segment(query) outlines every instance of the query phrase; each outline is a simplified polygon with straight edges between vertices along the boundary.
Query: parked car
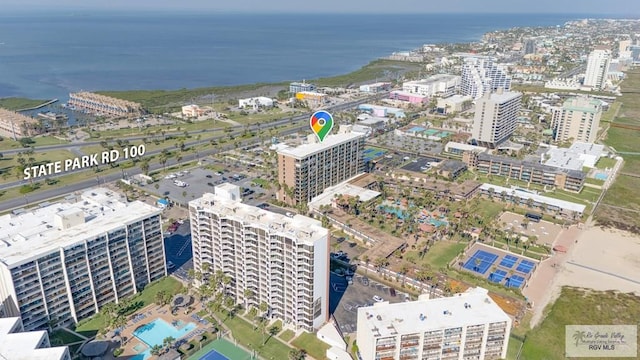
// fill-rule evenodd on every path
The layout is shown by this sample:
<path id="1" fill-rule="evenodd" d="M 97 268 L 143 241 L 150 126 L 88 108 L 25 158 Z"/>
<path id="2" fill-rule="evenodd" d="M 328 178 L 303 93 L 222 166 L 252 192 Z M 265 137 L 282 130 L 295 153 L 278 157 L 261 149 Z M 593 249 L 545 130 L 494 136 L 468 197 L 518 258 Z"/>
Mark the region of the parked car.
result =
<path id="1" fill-rule="evenodd" d="M 374 295 L 373 298 L 374 301 L 377 302 L 383 302 L 384 300 L 383 298 L 377 295 Z"/>
<path id="2" fill-rule="evenodd" d="M 390 296 L 394 297 L 396 296 L 396 292 L 394 288 L 390 288 L 390 290 L 389 288 Z"/>

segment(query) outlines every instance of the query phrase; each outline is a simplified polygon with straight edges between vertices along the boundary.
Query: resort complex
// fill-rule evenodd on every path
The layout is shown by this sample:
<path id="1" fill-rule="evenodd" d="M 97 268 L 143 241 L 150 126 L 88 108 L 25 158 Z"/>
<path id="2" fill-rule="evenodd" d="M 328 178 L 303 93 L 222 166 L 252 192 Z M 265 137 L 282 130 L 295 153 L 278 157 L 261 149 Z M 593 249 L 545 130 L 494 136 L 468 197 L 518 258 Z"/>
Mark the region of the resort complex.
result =
<path id="1" fill-rule="evenodd" d="M 0 106 L 20 111 L 0 110 L 0 325 L 0 360 L 98 360 L 102 359 L 161 360 L 530 360 L 599 357 L 638 358 L 636 325 L 640 316 L 639 212 L 640 164 L 640 21 L 585 19 L 552 26 L 489 31 L 478 42 L 425 45 L 377 60 L 350 74 L 299 81 L 220 87 L 210 79 L 236 74 L 223 68 L 197 74 L 203 86 L 196 89 L 109 91 L 114 97 L 86 92 L 71 92 L 67 104 L 26 99 L 0 99 Z M 200 36 L 191 51 L 179 52 L 184 67 L 174 76 L 188 82 L 188 62 L 205 58 L 211 36 Z M 588 332 L 616 333 L 615 348 L 589 348 Z M 269 55 L 274 33 L 245 32 Z M 388 15 L 362 28 L 398 32 Z M 302 15 L 286 25 L 308 35 Z M 309 75 L 317 72 L 300 53 L 293 54 Z M 580 324 L 607 324 L 607 331 Z M 335 31 L 336 25 L 328 19 L 324 30 Z M 306 37 L 305 42 L 321 44 L 322 38 Z M 437 25 L 447 29 L 450 14 Z M 175 52 L 184 44 L 171 41 Z"/>

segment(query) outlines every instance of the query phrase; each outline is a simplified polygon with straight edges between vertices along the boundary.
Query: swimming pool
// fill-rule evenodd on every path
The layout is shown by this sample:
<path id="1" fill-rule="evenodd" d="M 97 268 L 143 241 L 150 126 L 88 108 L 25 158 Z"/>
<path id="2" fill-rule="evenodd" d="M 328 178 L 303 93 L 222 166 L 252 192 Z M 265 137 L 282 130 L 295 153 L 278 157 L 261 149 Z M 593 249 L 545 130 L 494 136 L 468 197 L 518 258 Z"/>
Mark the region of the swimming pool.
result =
<path id="1" fill-rule="evenodd" d="M 596 173 L 594 176 L 595 179 L 605 181 L 608 179 L 608 175 L 605 173 Z"/>
<path id="2" fill-rule="evenodd" d="M 196 328 L 195 323 L 188 323 L 183 327 L 178 329 L 160 318 L 157 319 L 136 329 L 133 334 L 136 337 L 149 346 L 150 348 L 156 345 L 162 345 L 165 338 L 172 337 L 177 340 L 184 336 Z"/>

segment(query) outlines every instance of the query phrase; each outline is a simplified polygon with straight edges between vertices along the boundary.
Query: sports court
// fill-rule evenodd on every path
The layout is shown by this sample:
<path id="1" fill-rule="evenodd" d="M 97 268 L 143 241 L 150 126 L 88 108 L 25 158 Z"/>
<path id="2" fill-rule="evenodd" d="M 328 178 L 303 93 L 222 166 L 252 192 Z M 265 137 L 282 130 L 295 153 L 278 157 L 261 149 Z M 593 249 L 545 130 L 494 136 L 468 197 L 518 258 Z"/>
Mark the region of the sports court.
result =
<path id="1" fill-rule="evenodd" d="M 250 360 L 255 358 L 253 356 L 225 339 L 219 339 L 212 342 L 205 347 L 187 359 L 192 360 Z"/>
<path id="2" fill-rule="evenodd" d="M 517 265 L 516 271 L 520 272 L 524 274 L 529 274 L 535 266 L 535 264 L 533 262 L 526 260 L 523 259 L 518 266 Z"/>
<path id="3" fill-rule="evenodd" d="M 473 255 L 466 259 L 462 267 L 467 270 L 484 276 L 491 282 L 502 285 L 506 287 L 522 288 L 537 266 L 537 262 L 499 249 L 493 248 L 483 244 L 476 244 L 469 250 Z"/>
<path id="4" fill-rule="evenodd" d="M 466 262 L 463 267 L 468 270 L 476 272 L 484 275 L 487 271 L 494 263 L 498 259 L 498 255 L 493 254 L 489 252 L 482 250 L 477 250 Z"/>
<path id="5" fill-rule="evenodd" d="M 499 265 L 500 266 L 505 268 L 510 269 L 514 266 L 518 259 L 516 256 L 510 255 L 506 255 L 501 261 Z"/>
<path id="6" fill-rule="evenodd" d="M 368 147 L 363 150 L 363 156 L 365 161 L 370 161 L 374 159 L 378 158 L 382 156 L 386 153 L 386 151 L 381 149 L 369 147 Z"/>
<path id="7" fill-rule="evenodd" d="M 494 272 L 489 274 L 489 280 L 495 283 L 499 283 L 506 277 L 507 273 L 506 271 L 502 270 L 497 270 Z"/>
<path id="8" fill-rule="evenodd" d="M 505 286 L 507 287 L 511 287 L 520 288 L 524 282 L 525 280 L 524 278 L 518 275 L 513 275 L 505 282 Z"/>

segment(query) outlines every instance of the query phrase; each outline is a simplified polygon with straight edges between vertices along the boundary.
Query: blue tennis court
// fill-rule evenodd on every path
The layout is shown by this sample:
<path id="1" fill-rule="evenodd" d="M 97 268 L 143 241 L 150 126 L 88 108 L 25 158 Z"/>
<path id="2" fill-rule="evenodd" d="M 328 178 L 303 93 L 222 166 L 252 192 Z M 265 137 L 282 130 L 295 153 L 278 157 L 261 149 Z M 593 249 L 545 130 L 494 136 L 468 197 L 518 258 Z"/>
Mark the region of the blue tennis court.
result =
<path id="1" fill-rule="evenodd" d="M 517 262 L 518 258 L 518 257 L 511 255 L 506 255 L 501 261 L 499 265 L 499 266 L 511 269 L 516 262 Z"/>
<path id="2" fill-rule="evenodd" d="M 200 360 L 231 360 L 215 350 L 212 350 L 200 358 Z"/>
<path id="3" fill-rule="evenodd" d="M 522 277 L 517 275 L 513 275 L 505 285 L 508 287 L 511 287 L 520 288 L 524 282 L 525 279 Z"/>
<path id="4" fill-rule="evenodd" d="M 489 279 L 490 281 L 495 283 L 499 283 L 504 279 L 507 274 L 507 272 L 499 269 L 489 275 Z"/>
<path id="5" fill-rule="evenodd" d="M 516 269 L 516 271 L 526 274 L 530 273 L 532 269 L 533 269 L 535 265 L 533 262 L 526 260 L 522 260 L 519 264 Z"/>
<path id="6" fill-rule="evenodd" d="M 472 271 L 477 272 L 484 275 L 491 265 L 497 260 L 498 256 L 494 254 L 481 250 L 477 250 L 467 261 L 462 268 Z M 476 262 L 480 259 L 479 263 Z"/>

